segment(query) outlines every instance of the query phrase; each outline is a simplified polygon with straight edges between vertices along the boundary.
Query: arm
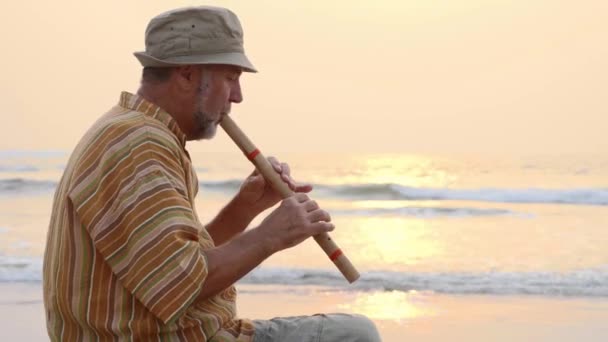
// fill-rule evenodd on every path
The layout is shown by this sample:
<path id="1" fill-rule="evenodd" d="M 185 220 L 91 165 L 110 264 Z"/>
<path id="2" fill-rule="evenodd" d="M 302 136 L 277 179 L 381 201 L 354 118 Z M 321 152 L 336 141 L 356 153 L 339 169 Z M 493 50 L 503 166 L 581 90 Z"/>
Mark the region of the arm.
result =
<path id="1" fill-rule="evenodd" d="M 328 213 L 320 208 L 315 201 L 309 199 L 306 194 L 299 193 L 283 201 L 280 206 L 271 213 L 258 227 L 237 236 L 221 246 L 203 251 L 207 259 L 208 275 L 196 300 L 204 300 L 214 295 L 233 284 L 271 255 L 281 250 L 297 245 L 309 237 L 315 235 L 333 230 L 334 226 L 330 222 L 330 217 Z"/>
<path id="2" fill-rule="evenodd" d="M 204 251 L 207 261 L 209 272 L 205 282 L 197 298 L 197 301 L 202 301 L 216 294 L 232 285 L 256 267 L 263 261 L 276 251 L 271 247 L 270 241 L 264 241 L 264 238 L 259 229 L 252 229 L 240 235 L 219 247 Z"/>
<path id="3" fill-rule="evenodd" d="M 246 228 L 257 215 L 256 213 L 253 213 L 248 210 L 245 210 L 247 204 L 240 202 L 238 196 L 232 199 L 218 214 L 215 218 L 208 223 L 205 228 L 211 236 L 216 246 L 220 246 L 238 234 L 244 231 Z"/>

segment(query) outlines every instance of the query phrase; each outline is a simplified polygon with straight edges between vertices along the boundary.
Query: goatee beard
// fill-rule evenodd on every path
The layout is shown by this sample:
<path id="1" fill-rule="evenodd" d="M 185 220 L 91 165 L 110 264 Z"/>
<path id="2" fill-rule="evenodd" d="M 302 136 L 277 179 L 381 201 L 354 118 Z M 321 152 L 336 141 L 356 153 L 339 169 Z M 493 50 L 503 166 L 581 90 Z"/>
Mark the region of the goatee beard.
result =
<path id="1" fill-rule="evenodd" d="M 197 132 L 196 140 L 209 139 L 213 138 L 215 136 L 217 129 L 217 124 L 215 120 L 209 119 L 209 115 L 206 114 L 200 110 L 199 110 L 194 113 L 197 127 L 196 133 Z"/>

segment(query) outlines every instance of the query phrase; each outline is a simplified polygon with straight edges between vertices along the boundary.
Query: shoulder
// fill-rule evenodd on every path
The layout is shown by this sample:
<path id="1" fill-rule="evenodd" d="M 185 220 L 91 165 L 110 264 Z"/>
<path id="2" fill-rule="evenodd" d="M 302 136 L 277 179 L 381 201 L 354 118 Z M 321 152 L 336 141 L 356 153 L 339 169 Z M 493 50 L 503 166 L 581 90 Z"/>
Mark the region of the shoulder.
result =
<path id="1" fill-rule="evenodd" d="M 177 138 L 163 123 L 140 112 L 115 107 L 96 121 L 80 141 L 71 159 L 73 186 L 102 178 L 106 175 L 118 172 L 134 172 L 142 165 L 154 162 L 171 169 L 180 170 L 182 162 L 182 148 Z"/>
<path id="2" fill-rule="evenodd" d="M 143 113 L 131 110 L 119 110 L 113 109 L 101 117 L 91 128 L 83 138 L 80 144 L 81 155 L 96 158 L 108 157 L 113 154 L 143 148 L 163 150 L 178 157 L 182 148 L 176 136 L 161 122 Z"/>

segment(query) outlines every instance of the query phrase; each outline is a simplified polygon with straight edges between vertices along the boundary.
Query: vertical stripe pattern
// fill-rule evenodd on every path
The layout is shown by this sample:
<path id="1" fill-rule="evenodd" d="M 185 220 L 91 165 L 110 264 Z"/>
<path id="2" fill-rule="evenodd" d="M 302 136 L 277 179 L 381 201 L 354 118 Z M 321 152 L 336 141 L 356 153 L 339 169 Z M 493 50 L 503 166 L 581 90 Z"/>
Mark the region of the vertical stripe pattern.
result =
<path id="1" fill-rule="evenodd" d="M 254 330 L 251 321 L 236 318 L 236 291 L 233 286 L 205 301 L 196 300 L 208 274 L 205 250 L 214 247 L 211 237 L 200 223 L 194 209 L 194 199 L 198 190 L 198 181 L 185 147 L 186 138 L 172 117 L 157 106 L 137 96 L 122 92 L 119 104 L 99 119 L 84 136 L 73 152 L 55 194 L 45 253 L 43 270 L 44 296 L 48 333 L 52 341 L 251 341 Z"/>

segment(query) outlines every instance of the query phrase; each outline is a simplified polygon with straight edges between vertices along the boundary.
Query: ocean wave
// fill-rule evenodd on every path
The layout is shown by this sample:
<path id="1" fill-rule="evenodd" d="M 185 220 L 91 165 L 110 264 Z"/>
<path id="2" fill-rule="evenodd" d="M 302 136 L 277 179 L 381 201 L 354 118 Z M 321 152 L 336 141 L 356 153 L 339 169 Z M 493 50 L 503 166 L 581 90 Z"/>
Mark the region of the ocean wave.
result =
<path id="1" fill-rule="evenodd" d="M 375 291 L 379 290 L 408 292 L 413 291 L 450 294 L 491 295 L 524 295 L 582 297 L 608 297 L 608 267 L 584 269 L 564 273 L 554 272 L 398 272 L 377 271 L 363 272 L 360 279 L 353 284 L 348 284 L 339 272 L 333 270 L 274 268 L 258 267 L 238 282 L 246 284 L 283 285 L 291 286 L 310 285 L 333 287 L 342 291 Z M 42 278 L 42 259 L 34 257 L 0 256 L 0 282 L 40 282 Z"/>
<path id="2" fill-rule="evenodd" d="M 608 205 L 608 188 L 564 189 L 525 188 L 519 189 L 497 188 L 463 189 L 435 188 L 423 188 L 409 187 L 397 184 L 362 184 L 330 185 L 316 184 L 314 188 L 313 196 L 359 200 L 414 200 L 418 201 L 431 200 L 456 200 L 486 202 L 517 203 L 541 203 L 564 204 L 600 205 Z M 216 191 L 232 192 L 238 190 L 242 182 L 238 179 L 214 182 L 200 182 L 201 187 Z"/>
<path id="3" fill-rule="evenodd" d="M 56 188 L 58 182 L 40 180 L 36 180 L 19 178 L 12 178 L 10 179 L 0 179 L 0 194 L 27 194 L 40 193 L 52 191 Z"/>
<path id="4" fill-rule="evenodd" d="M 464 189 L 434 188 L 421 188 L 411 187 L 395 184 L 362 184 L 330 185 L 316 184 L 313 196 L 359 200 L 462 200 L 484 202 L 517 203 L 577 204 L 584 205 L 608 205 L 608 188 L 564 189 L 524 188 L 520 189 L 496 188 Z M 235 192 L 242 183 L 239 179 L 214 182 L 200 182 L 201 187 L 215 191 Z"/>
<path id="5" fill-rule="evenodd" d="M 0 172 L 3 173 L 16 173 L 20 172 L 24 173 L 35 172 L 39 171 L 40 169 L 34 166 L 30 165 L 0 165 Z"/>
<path id="6" fill-rule="evenodd" d="M 456 218 L 465 217 L 496 216 L 515 216 L 528 218 L 533 216 L 531 214 L 519 213 L 504 209 L 482 208 L 462 208 L 440 207 L 402 207 L 398 208 L 380 208 L 331 210 L 332 215 L 349 216 L 410 216 L 422 218 L 431 218 L 452 217 Z"/>
<path id="7" fill-rule="evenodd" d="M 288 285 L 292 286 L 303 285 L 333 286 L 345 291 L 354 290 L 362 291 L 375 290 L 398 291 L 421 291 L 450 294 L 503 295 L 528 295 L 578 297 L 608 297 L 608 267 L 595 269 L 584 269 L 564 273 L 552 272 L 447 272 L 438 273 L 428 272 L 384 272 L 380 271 L 364 272 L 359 280 L 353 284 L 347 285 L 341 274 L 336 271 L 307 269 L 262 268 L 255 270 L 240 281 L 243 283 Z"/>
<path id="8" fill-rule="evenodd" d="M 314 188 L 313 196 L 358 200 L 459 200 L 483 202 L 514 203 L 566 204 L 589 205 L 608 205 L 608 188 L 566 189 L 551 189 L 535 188 L 519 189 L 497 188 L 463 189 L 435 188 L 421 188 L 411 187 L 395 184 L 364 184 L 330 185 L 316 184 Z M 238 190 L 242 182 L 238 179 L 214 182 L 200 182 L 201 187 L 212 191 L 231 192 Z M 497 212 L 493 214 L 501 214 Z"/>
<path id="9" fill-rule="evenodd" d="M 23 256 L 10 256 L 0 255 L 0 282 L 40 282 L 42 279 L 42 259 L 40 258 Z"/>
<path id="10" fill-rule="evenodd" d="M 413 200 L 417 201 L 430 200 L 441 200 L 446 201 L 453 200 L 485 202 L 512 203 L 567 204 L 608 206 L 608 188 L 554 189 L 532 188 L 523 189 L 495 188 L 463 189 L 437 188 L 421 188 L 411 187 L 395 184 L 352 184 L 348 185 L 314 185 L 313 197 L 353 200 Z M 13 178 L 9 179 L 0 179 L 0 193 L 36 192 L 53 190 L 57 186 L 57 182 L 22 178 Z M 242 180 L 227 180 L 199 182 L 199 186 L 204 190 L 229 194 L 235 193 L 241 185 Z M 478 212 L 482 214 L 489 213 L 475 209 L 473 216 Z M 493 215 L 502 214 L 499 212 L 488 212 Z"/>
<path id="11" fill-rule="evenodd" d="M 321 195 L 355 199 L 382 200 L 463 200 L 483 202 L 520 203 L 541 203 L 595 205 L 608 205 L 608 188 L 568 189 L 545 189 L 539 188 L 517 189 L 486 188 L 474 189 L 426 188 L 410 187 L 394 184 L 366 184 L 362 185 L 351 185 L 333 186 L 321 185 L 315 187 Z"/>

